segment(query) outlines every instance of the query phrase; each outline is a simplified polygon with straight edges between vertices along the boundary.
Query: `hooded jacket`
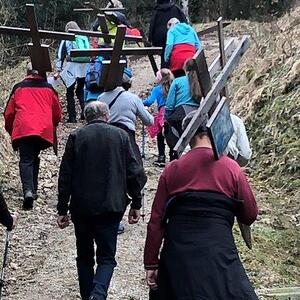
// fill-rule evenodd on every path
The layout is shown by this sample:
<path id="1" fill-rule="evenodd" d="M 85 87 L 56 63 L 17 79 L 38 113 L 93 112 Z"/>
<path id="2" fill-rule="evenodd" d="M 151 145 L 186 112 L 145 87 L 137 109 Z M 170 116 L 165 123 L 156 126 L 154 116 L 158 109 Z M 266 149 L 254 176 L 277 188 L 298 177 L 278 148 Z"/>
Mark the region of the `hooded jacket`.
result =
<path id="1" fill-rule="evenodd" d="M 187 23 L 187 20 L 183 12 L 173 1 L 166 0 L 157 1 L 157 4 L 154 9 L 149 29 L 149 40 L 154 46 L 161 47 L 165 47 L 167 35 L 167 25 L 168 21 L 172 18 L 177 18 L 181 22 Z"/>
<path id="2" fill-rule="evenodd" d="M 189 25 L 185 23 L 178 23 L 173 27 L 169 29 L 167 35 L 167 39 L 165 53 L 165 60 L 168 61 L 169 59 L 174 46 L 180 44 L 189 44 L 194 46 L 197 50 L 201 48 L 201 43 L 195 30 Z"/>

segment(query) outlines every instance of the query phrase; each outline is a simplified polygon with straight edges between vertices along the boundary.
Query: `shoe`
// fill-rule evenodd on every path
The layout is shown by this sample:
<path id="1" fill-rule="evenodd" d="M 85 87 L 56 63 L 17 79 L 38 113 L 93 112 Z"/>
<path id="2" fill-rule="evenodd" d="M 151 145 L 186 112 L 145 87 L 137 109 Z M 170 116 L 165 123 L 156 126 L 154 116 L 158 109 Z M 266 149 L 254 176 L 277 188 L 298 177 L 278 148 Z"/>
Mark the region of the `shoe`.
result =
<path id="1" fill-rule="evenodd" d="M 33 193 L 33 200 L 37 200 L 38 198 L 38 194 L 37 193 Z"/>
<path id="2" fill-rule="evenodd" d="M 165 163 L 165 155 L 159 155 L 157 161 L 156 162 L 160 164 L 163 163 Z"/>
<path id="3" fill-rule="evenodd" d="M 83 120 L 81 121 L 85 120 L 84 114 L 83 111 L 81 113 L 80 120 Z"/>
<path id="4" fill-rule="evenodd" d="M 76 118 L 69 118 L 67 121 L 67 123 L 77 123 L 77 122 Z"/>
<path id="5" fill-rule="evenodd" d="M 33 194 L 31 191 L 26 191 L 24 195 L 23 208 L 25 210 L 31 210 L 33 207 L 33 203 L 34 199 Z"/>
<path id="6" fill-rule="evenodd" d="M 119 235 L 124 233 L 125 229 L 124 225 L 121 223 L 119 223 L 118 231 L 118 235 Z"/>

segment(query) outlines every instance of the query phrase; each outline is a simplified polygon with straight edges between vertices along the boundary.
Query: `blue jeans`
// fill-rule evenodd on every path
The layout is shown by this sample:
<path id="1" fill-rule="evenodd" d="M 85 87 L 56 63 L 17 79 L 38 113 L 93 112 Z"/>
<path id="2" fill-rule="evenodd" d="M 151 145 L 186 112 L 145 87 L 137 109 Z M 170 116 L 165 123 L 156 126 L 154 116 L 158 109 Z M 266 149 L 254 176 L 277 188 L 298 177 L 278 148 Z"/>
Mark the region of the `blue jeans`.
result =
<path id="1" fill-rule="evenodd" d="M 91 296 L 98 300 L 106 300 L 108 288 L 113 274 L 114 269 L 117 264 L 115 259 L 118 227 L 122 216 L 121 214 L 108 214 L 90 217 L 76 217 L 72 216 L 72 220 L 74 224 L 75 229 L 77 252 L 77 265 L 80 289 L 80 293 L 83 300 L 87 300 Z M 96 259 L 97 265 L 96 272 L 94 272 L 95 254 L 94 241 L 96 244 Z"/>

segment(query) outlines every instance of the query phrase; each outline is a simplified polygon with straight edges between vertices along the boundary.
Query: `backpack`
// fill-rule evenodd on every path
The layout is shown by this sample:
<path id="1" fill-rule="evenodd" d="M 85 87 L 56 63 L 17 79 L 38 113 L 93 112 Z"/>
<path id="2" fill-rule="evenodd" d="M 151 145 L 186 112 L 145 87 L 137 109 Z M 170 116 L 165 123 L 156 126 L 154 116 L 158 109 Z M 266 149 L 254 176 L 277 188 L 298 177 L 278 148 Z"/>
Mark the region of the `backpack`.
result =
<path id="1" fill-rule="evenodd" d="M 97 92 L 101 91 L 100 81 L 101 81 L 102 64 L 102 60 L 101 58 L 97 58 L 91 62 L 87 67 L 87 72 L 85 80 L 86 88 L 88 90 L 92 92 Z"/>
<path id="2" fill-rule="evenodd" d="M 73 43 L 73 49 L 82 49 L 80 50 L 90 49 L 90 44 L 88 38 L 85 36 L 80 35 L 76 35 L 75 37 L 75 41 Z M 90 62 L 90 58 L 88 57 L 74 57 L 73 59 L 72 57 L 72 61 L 77 62 Z"/>

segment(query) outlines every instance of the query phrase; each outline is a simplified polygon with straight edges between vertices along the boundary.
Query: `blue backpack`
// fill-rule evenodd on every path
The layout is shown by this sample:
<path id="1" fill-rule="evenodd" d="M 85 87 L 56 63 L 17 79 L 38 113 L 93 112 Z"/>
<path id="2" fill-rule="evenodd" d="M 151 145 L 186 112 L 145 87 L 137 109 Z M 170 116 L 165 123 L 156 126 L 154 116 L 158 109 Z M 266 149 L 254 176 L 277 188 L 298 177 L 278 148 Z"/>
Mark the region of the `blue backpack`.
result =
<path id="1" fill-rule="evenodd" d="M 100 92 L 103 87 L 100 86 L 101 77 L 102 67 L 102 62 L 103 58 L 101 57 L 97 57 L 97 58 L 93 60 L 90 64 L 88 64 L 86 77 L 85 79 L 86 89 L 91 92 Z"/>

